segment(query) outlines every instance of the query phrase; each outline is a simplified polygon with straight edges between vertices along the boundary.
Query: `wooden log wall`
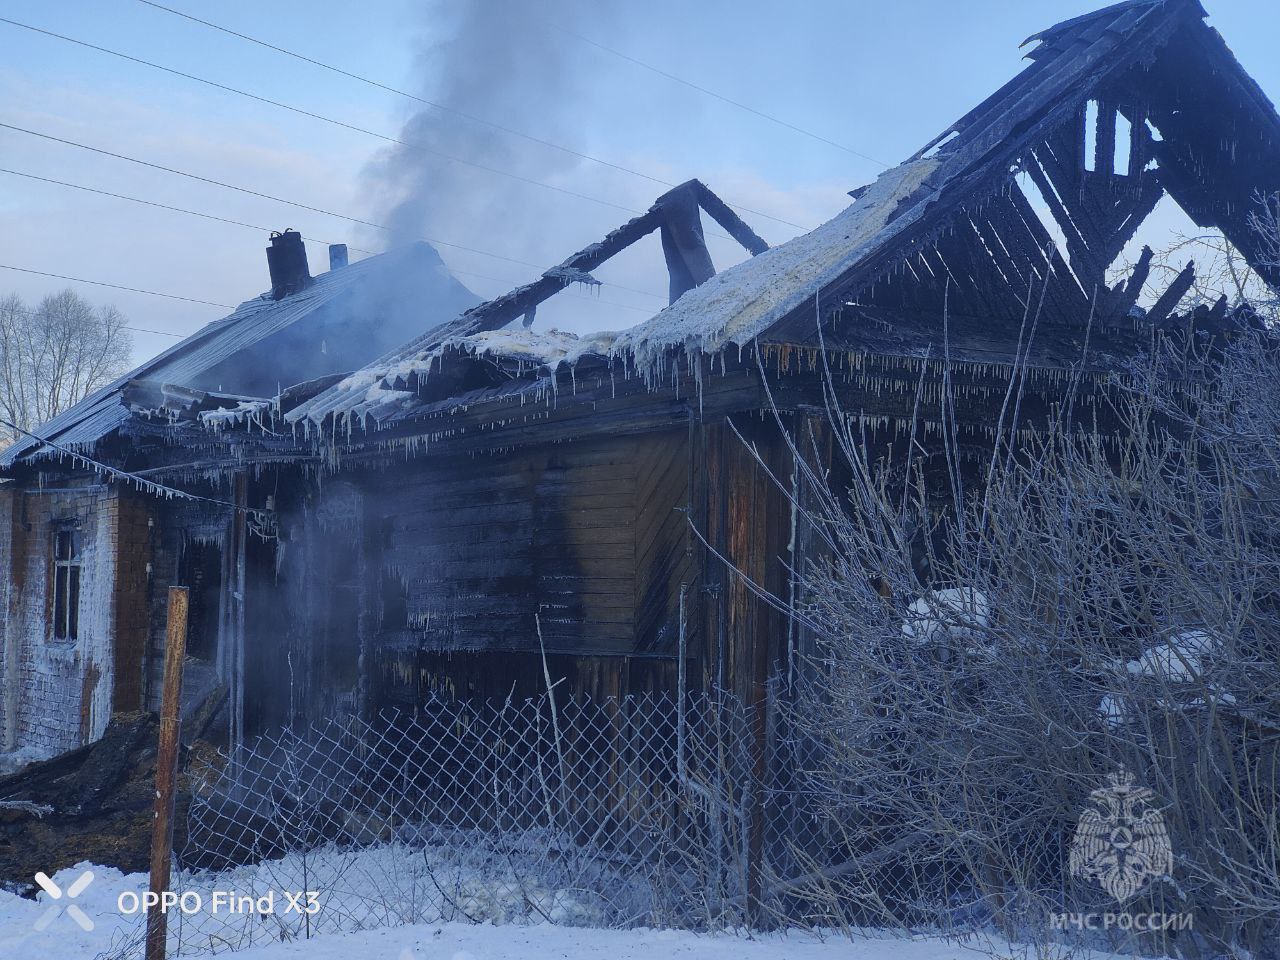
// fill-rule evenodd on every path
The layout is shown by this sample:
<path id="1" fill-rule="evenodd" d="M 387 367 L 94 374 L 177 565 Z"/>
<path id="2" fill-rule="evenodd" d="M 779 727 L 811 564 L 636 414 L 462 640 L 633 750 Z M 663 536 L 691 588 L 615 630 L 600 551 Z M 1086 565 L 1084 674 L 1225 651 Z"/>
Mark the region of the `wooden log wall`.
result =
<path id="1" fill-rule="evenodd" d="M 736 421 L 741 440 L 725 422 L 700 427 L 697 454 L 701 464 L 695 476 L 695 496 L 700 501 L 699 520 L 708 547 L 701 549 L 705 583 L 701 620 L 702 650 L 702 683 L 709 688 L 723 688 L 750 704 L 762 698 L 761 684 L 785 662 L 788 631 L 787 618 L 759 597 L 759 589 L 781 599 L 788 596 L 792 511 L 788 498 L 770 478 L 769 473 L 786 485 L 791 479 L 790 452 L 775 425 L 749 415 Z M 763 464 L 742 440 L 753 444 Z"/>
<path id="2" fill-rule="evenodd" d="M 635 635 L 637 650 L 672 655 L 678 653 L 681 589 L 687 594 L 696 587 L 697 573 L 694 564 L 693 540 L 688 522 L 691 492 L 690 432 L 686 429 L 646 435 L 637 440 L 637 477 L 634 531 L 635 551 Z"/>
<path id="3" fill-rule="evenodd" d="M 689 689 L 721 686 L 748 701 L 762 697 L 761 683 L 784 668 L 791 640 L 786 618 L 757 597 L 754 584 L 787 599 L 792 517 L 790 502 L 724 420 L 641 435 L 531 448 L 499 456 L 459 456 L 446 461 L 416 460 L 391 469 L 343 476 L 361 494 L 363 535 L 358 543 L 329 531 L 307 540 L 305 568 L 317 579 L 301 591 L 326 610 L 334 597 L 365 596 L 360 621 L 370 635 L 370 707 L 410 706 L 432 691 L 485 698 L 535 695 L 545 689 L 539 627 L 553 680 L 566 679 L 565 693 L 604 697 L 675 689 L 683 592 Z M 784 484 L 791 479 L 790 454 L 777 428 L 757 415 L 740 417 L 739 429 Z M 326 546 L 364 552 L 363 562 L 324 562 Z M 707 551 L 690 528 L 690 520 L 715 550 Z M 366 579 L 361 589 L 348 582 L 359 569 Z M 308 628 L 313 645 L 326 633 Z"/>
<path id="4" fill-rule="evenodd" d="M 341 482 L 360 490 L 362 534 L 355 545 L 331 533 L 307 538 L 307 554 L 333 547 L 362 551 L 362 562 L 332 563 L 312 555 L 305 564 L 312 581 L 303 592 L 324 607 L 332 597 L 355 594 L 365 598 L 358 620 L 371 648 L 368 708 L 412 705 L 431 691 L 487 697 L 536 694 L 545 688 L 539 630 L 554 679 L 565 678 L 564 692 L 608 697 L 643 691 L 675 690 L 681 587 L 691 590 L 696 577 L 687 520 L 690 484 L 689 427 L 565 445 L 543 445 L 513 453 L 416 460 L 393 468 L 344 475 Z M 308 630 L 314 646 L 323 631 Z"/>

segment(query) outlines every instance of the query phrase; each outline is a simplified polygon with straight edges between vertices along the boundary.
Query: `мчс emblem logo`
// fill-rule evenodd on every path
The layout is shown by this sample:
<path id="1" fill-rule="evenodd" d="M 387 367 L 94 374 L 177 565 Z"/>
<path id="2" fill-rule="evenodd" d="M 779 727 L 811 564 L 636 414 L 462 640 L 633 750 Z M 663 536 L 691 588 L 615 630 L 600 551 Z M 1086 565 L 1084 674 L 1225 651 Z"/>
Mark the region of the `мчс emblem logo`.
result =
<path id="1" fill-rule="evenodd" d="M 1090 805 L 1080 817 L 1070 852 L 1069 867 L 1071 874 L 1082 879 L 1095 879 L 1115 899 L 1122 902 L 1136 894 L 1154 879 L 1171 876 L 1173 863 L 1171 843 L 1163 815 L 1155 805 L 1153 792 L 1145 787 L 1135 785 L 1133 776 L 1125 771 L 1109 776 L 1109 786 L 1095 790 L 1090 795 Z"/>

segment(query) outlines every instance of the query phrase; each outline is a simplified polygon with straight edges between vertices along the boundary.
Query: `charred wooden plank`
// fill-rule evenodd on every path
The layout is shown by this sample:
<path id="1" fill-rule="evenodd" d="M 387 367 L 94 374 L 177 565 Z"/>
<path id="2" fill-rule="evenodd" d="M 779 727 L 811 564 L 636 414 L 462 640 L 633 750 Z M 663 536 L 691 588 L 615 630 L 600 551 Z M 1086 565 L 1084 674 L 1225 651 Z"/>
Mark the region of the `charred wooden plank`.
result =
<path id="1" fill-rule="evenodd" d="M 1195 268 L 1194 261 L 1190 261 L 1160 296 L 1148 312 L 1147 317 L 1148 322 L 1154 326 L 1158 327 L 1162 326 L 1172 313 L 1185 294 L 1190 290 L 1195 280 Z"/>
<path id="2" fill-rule="evenodd" d="M 698 203 L 723 229 L 754 256 L 769 250 L 769 245 L 761 238 L 717 195 L 698 180 L 689 181 Z"/>
<path id="3" fill-rule="evenodd" d="M 706 246 L 696 198 L 692 190 L 678 188 L 661 197 L 658 204 L 662 214 L 660 229 L 662 248 L 669 276 L 669 301 L 673 303 L 684 293 L 715 275 L 715 269 Z"/>

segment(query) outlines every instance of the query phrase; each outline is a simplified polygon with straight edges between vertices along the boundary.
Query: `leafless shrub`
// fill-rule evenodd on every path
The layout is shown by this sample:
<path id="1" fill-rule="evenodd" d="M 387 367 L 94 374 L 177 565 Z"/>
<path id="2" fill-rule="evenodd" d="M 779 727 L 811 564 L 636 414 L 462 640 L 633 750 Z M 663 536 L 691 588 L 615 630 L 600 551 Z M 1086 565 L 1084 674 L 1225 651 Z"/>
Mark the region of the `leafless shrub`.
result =
<path id="1" fill-rule="evenodd" d="M 905 470 L 872 461 L 852 421 L 835 413 L 833 427 L 854 479 L 846 491 L 810 476 L 817 504 L 808 517 L 830 549 L 802 570 L 802 615 L 818 646 L 789 719 L 808 749 L 800 779 L 827 836 L 823 844 L 804 851 L 812 878 L 791 893 L 815 916 L 846 927 L 874 923 L 941 928 L 983 926 L 1032 942 L 1052 940 L 1051 916 L 1091 911 L 1193 915 L 1194 930 L 1110 933 L 1107 945 L 1194 955 L 1244 949 L 1260 954 L 1280 946 L 1280 844 L 1276 808 L 1280 760 L 1280 595 L 1280 346 L 1270 334 L 1258 334 L 1224 349 L 1193 346 L 1146 360 L 1123 387 L 1111 386 L 1114 421 L 1103 430 L 1062 417 L 1039 437 L 966 459 L 951 444 L 927 467 L 918 447 Z M 1160 800 L 1175 858 L 1173 871 L 1120 905 L 1092 881 L 1067 871 L 1075 829 L 1092 791 L 1123 769 Z M 953 496 L 941 503 L 924 479 L 939 463 L 968 482 L 946 484 Z"/>

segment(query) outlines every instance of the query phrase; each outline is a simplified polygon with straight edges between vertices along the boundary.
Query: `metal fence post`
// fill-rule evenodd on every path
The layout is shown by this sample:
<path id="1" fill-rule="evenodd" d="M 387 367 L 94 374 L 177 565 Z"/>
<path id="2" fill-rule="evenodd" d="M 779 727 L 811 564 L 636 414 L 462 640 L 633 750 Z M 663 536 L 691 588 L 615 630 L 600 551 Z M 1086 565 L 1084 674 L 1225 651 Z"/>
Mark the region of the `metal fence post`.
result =
<path id="1" fill-rule="evenodd" d="M 754 929 L 760 929 L 764 921 L 764 873 L 766 800 L 765 794 L 768 771 L 767 735 L 768 731 L 769 693 L 768 672 L 769 668 L 768 649 L 764 639 L 758 636 L 755 641 L 754 676 L 751 684 L 748 717 L 750 767 L 747 815 L 747 843 L 746 886 L 748 923 Z"/>

